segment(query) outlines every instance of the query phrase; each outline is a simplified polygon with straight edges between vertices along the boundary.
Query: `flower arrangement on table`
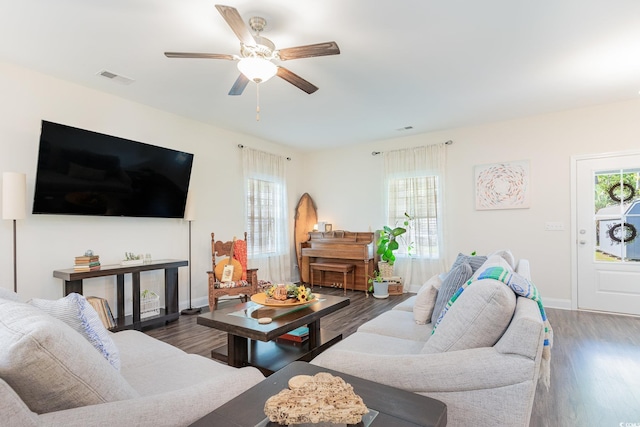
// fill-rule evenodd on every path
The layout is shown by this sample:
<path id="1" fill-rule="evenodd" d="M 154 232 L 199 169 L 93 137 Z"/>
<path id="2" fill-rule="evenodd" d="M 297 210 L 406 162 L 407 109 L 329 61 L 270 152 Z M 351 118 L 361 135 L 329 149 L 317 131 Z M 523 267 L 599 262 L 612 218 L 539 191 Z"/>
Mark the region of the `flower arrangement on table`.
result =
<path id="1" fill-rule="evenodd" d="M 279 284 L 271 286 L 265 290 L 266 298 L 266 302 L 286 304 L 289 303 L 302 303 L 313 300 L 315 297 L 309 288 L 307 288 L 303 285 L 298 286 L 294 284 Z"/>

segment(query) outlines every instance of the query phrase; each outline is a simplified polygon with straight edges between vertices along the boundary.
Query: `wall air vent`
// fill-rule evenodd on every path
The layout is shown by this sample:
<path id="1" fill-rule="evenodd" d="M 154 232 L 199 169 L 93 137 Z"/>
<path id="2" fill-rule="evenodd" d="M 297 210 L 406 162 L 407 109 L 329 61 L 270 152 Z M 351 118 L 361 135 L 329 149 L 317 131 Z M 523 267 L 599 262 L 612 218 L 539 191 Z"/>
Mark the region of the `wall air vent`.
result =
<path id="1" fill-rule="evenodd" d="M 107 70 L 102 70 L 95 74 L 107 78 L 113 81 L 121 84 L 128 85 L 134 82 L 135 80 L 131 78 L 120 75 Z"/>

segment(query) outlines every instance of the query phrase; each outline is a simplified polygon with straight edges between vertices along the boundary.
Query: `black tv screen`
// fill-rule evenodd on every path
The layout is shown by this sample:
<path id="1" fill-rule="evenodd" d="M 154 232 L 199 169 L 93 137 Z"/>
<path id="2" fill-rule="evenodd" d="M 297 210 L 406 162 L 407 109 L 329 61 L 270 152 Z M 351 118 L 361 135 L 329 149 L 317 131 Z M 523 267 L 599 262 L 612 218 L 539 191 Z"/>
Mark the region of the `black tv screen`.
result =
<path id="1" fill-rule="evenodd" d="M 193 159 L 193 154 L 151 145 L 42 120 L 33 209 L 33 214 L 52 214 L 142 217 L 183 218 Z"/>

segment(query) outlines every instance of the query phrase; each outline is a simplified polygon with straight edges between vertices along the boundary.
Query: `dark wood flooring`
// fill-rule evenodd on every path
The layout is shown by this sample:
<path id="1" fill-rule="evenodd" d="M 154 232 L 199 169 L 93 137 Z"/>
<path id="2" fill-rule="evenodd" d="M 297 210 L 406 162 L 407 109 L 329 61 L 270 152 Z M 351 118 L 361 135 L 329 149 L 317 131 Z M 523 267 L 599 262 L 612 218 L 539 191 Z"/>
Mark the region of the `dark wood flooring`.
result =
<path id="1" fill-rule="evenodd" d="M 640 318 L 599 313 L 548 309 L 548 316 L 554 331 L 554 346 L 552 350 L 551 373 L 551 386 L 548 392 L 541 384 L 537 389 L 530 426 L 535 427 L 605 427 L 631 426 L 640 427 Z M 144 331 L 150 335 L 189 352 L 209 357 L 211 349 L 226 344 L 226 335 L 196 323 L 196 316 L 181 316 L 179 320 L 160 328 Z M 352 301 L 349 306 L 322 319 L 322 327 L 330 330 L 341 331 L 345 337 L 351 334 L 362 324 L 411 296 L 406 294 L 385 299 L 366 298 L 363 292 L 347 292 Z M 341 295 L 343 290 L 327 288 L 316 289 L 317 292 Z M 228 300 L 220 304 L 236 304 L 239 300 Z"/>

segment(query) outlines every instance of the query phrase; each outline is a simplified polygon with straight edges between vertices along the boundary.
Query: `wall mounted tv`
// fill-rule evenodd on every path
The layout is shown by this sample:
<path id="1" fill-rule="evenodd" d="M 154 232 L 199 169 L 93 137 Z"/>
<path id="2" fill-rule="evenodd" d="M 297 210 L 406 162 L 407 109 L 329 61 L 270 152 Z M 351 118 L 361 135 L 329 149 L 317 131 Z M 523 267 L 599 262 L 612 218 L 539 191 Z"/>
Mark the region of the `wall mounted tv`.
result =
<path id="1" fill-rule="evenodd" d="M 193 154 L 151 145 L 42 120 L 33 208 L 33 214 L 49 214 L 142 217 L 183 218 L 193 159 Z"/>

